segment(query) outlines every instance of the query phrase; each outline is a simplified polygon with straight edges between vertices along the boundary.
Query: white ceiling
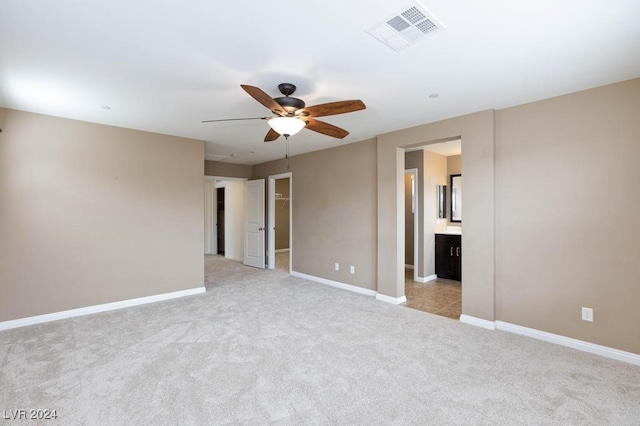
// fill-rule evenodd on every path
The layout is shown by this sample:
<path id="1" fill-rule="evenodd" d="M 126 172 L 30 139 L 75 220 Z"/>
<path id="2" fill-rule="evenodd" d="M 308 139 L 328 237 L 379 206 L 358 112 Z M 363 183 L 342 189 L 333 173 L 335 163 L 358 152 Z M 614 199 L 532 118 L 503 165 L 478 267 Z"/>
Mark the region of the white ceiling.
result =
<path id="1" fill-rule="evenodd" d="M 252 165 L 285 156 L 284 138 L 272 143 L 262 142 L 269 126 L 262 120 L 203 124 L 204 119 L 269 116 L 269 111 L 244 92 L 239 84 L 257 85 L 275 98 L 278 83 L 289 82 L 298 85 L 297 95 L 309 105 L 339 100 L 363 99 L 367 110 L 321 119 L 351 132 L 343 141 L 305 130 L 289 139 L 291 155 L 371 138 L 395 130 L 486 109 L 511 106 L 640 76 L 640 0 L 565 0 L 505 1 L 421 0 L 421 4 L 445 25 L 446 29 L 396 53 L 364 31 L 404 9 L 413 3 L 384 0 L 327 0 L 320 2 L 281 0 L 276 2 L 197 0 L 170 1 L 144 0 L 1 0 L 0 5 L 0 106 L 45 114 L 206 140 L 206 154 L 239 155 L 225 161 Z"/>

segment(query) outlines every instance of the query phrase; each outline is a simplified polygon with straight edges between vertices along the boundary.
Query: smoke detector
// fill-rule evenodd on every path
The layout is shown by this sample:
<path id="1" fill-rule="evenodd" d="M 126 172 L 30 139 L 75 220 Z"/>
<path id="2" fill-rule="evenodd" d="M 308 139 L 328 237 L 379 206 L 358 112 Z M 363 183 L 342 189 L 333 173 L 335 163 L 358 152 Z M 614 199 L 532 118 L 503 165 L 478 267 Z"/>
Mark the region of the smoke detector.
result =
<path id="1" fill-rule="evenodd" d="M 423 6 L 416 2 L 380 23 L 369 28 L 365 31 L 393 50 L 398 51 L 427 37 L 441 31 L 445 28 L 443 24 L 423 7 Z"/>

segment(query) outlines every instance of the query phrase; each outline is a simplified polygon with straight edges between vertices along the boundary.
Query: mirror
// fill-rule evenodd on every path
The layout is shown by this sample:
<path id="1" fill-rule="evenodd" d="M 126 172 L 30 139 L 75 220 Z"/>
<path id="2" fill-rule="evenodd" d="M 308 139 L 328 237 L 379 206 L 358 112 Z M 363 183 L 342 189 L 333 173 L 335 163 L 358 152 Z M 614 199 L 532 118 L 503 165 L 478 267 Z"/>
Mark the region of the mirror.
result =
<path id="1" fill-rule="evenodd" d="M 437 187 L 438 201 L 438 217 L 439 219 L 446 218 L 446 185 L 438 185 Z"/>
<path id="2" fill-rule="evenodd" d="M 456 175 L 450 175 L 451 201 L 451 215 L 450 222 L 462 222 L 462 178 L 460 173 Z"/>

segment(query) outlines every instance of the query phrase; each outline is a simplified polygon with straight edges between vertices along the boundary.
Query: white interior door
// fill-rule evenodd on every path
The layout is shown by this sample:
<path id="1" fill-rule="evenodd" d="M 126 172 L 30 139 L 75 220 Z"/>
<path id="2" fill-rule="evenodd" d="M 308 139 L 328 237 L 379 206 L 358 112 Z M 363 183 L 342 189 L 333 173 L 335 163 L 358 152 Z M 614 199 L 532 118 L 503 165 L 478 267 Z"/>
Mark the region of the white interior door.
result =
<path id="1" fill-rule="evenodd" d="M 204 220 L 205 218 L 204 229 L 205 233 L 204 238 L 204 254 L 217 254 L 217 226 L 216 228 L 217 220 L 217 193 L 215 185 L 215 181 L 206 178 L 205 183 L 205 188 L 204 199 L 205 203 L 204 208 Z"/>
<path id="2" fill-rule="evenodd" d="M 244 265 L 260 268 L 265 268 L 265 201 L 265 179 L 260 179 L 244 182 Z"/>

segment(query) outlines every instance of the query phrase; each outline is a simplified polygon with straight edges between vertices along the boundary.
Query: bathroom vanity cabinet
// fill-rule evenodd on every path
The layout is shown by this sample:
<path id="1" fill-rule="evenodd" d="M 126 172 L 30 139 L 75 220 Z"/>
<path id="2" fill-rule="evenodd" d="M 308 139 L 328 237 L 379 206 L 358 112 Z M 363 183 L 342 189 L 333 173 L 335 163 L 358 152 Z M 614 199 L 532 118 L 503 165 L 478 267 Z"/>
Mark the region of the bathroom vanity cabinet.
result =
<path id="1" fill-rule="evenodd" d="M 435 234 L 435 272 L 438 278 L 443 278 L 461 281 L 461 258 L 462 254 L 461 239 L 461 235 L 449 234 Z"/>

